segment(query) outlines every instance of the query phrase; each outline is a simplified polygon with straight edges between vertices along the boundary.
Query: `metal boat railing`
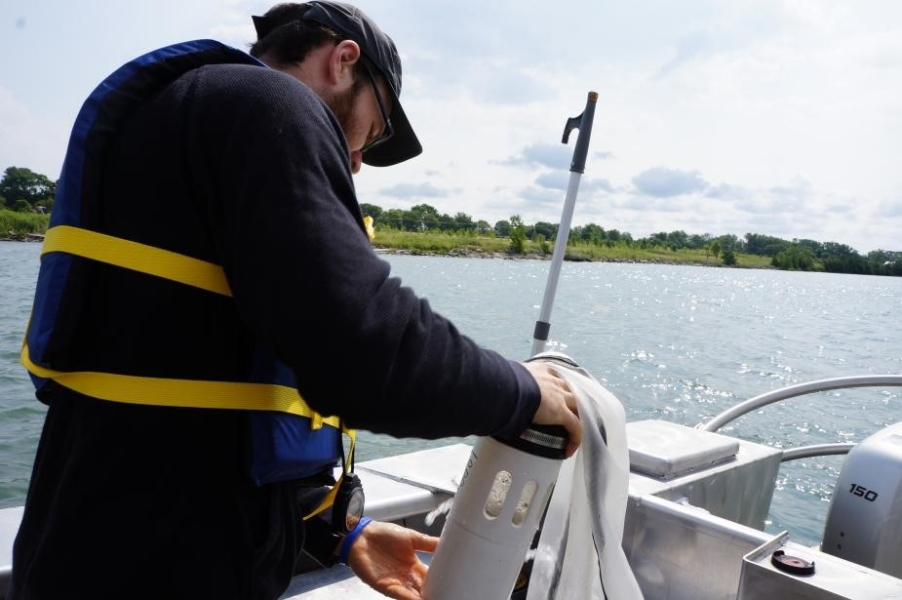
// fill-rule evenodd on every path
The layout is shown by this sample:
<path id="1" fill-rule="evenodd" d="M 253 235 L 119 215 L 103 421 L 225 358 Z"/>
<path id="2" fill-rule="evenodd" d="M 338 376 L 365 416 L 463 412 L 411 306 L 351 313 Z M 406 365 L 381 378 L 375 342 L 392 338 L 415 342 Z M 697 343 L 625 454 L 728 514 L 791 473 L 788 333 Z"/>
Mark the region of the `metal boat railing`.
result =
<path id="1" fill-rule="evenodd" d="M 706 423 L 698 425 L 697 428 L 712 432 L 716 431 L 731 421 L 754 410 L 763 406 L 798 396 L 837 389 L 861 387 L 902 386 L 902 375 L 884 375 L 849 376 L 819 380 L 788 386 L 759 395 L 732 407 L 716 416 Z M 839 454 L 843 452 L 827 452 L 831 454 Z"/>
<path id="2" fill-rule="evenodd" d="M 785 387 L 765 393 L 738 404 L 719 414 L 706 423 L 697 425 L 698 429 L 713 432 L 739 417 L 761 407 L 791 398 L 809 394 L 837 389 L 862 387 L 902 386 L 902 375 L 866 375 L 864 376 L 849 376 L 812 381 Z M 847 454 L 857 444 L 853 442 L 839 442 L 784 449 L 781 463 L 799 459 L 823 456 Z"/>
<path id="3" fill-rule="evenodd" d="M 798 459 L 815 457 L 833 455 L 841 455 L 846 454 L 858 444 L 851 442 L 841 442 L 837 443 L 819 444 L 785 449 L 780 462 L 785 462 Z"/>

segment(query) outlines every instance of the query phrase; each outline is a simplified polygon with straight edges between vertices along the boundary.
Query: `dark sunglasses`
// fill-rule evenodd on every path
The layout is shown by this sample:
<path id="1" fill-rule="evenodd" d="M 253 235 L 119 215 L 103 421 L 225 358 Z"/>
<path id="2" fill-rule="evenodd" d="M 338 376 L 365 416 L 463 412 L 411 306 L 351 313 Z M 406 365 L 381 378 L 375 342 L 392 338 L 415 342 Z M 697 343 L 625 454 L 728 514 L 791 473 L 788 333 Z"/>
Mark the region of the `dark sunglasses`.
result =
<path id="1" fill-rule="evenodd" d="M 379 109 L 384 122 L 385 126 L 381 135 L 365 145 L 361 150 L 362 153 L 369 151 L 387 141 L 394 135 L 394 130 L 388 113 L 386 110 L 374 76 L 368 64 L 364 61 L 362 64 L 364 70 L 372 85 L 374 94 L 376 98 Z"/>

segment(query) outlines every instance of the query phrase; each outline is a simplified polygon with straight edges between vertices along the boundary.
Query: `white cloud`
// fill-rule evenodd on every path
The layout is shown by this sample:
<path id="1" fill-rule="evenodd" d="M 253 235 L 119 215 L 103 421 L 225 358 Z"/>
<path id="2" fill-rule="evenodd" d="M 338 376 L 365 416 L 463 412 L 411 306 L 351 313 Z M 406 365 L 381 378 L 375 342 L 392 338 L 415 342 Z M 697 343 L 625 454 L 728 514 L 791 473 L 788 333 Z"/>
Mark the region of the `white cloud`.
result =
<path id="1" fill-rule="evenodd" d="M 684 2 L 570 0 L 554 5 L 536 0 L 446 1 L 369 0 L 359 5 L 395 39 L 404 61 L 404 105 L 426 149 L 422 157 L 390 169 L 366 169 L 356 179 L 361 201 L 395 209 L 426 201 L 445 214 L 463 213 L 492 222 L 520 213 L 526 222 L 559 221 L 575 141 L 560 143 L 565 122 L 583 111 L 589 90 L 599 95 L 589 155 L 574 215 L 574 225 L 592 222 L 641 237 L 656 231 L 742 235 L 747 232 L 845 243 L 864 253 L 877 247 L 901 250 L 902 146 L 902 4 L 894 0 L 688 0 Z M 109 71 L 142 52 L 181 40 L 212 37 L 244 49 L 254 33 L 249 16 L 265 12 L 271 4 L 257 0 L 161 0 L 149 4 L 86 0 L 81 2 L 9 0 L 0 5 L 0 53 L 13 59 L 0 63 L 0 168 L 22 165 L 55 178 L 61 164 L 71 124 L 84 97 Z"/>
<path id="2" fill-rule="evenodd" d="M 557 171 L 545 173 L 536 178 L 536 185 L 543 188 L 560 191 L 566 191 L 570 180 L 569 174 L 565 171 Z"/>
<path id="3" fill-rule="evenodd" d="M 708 184 L 697 171 L 689 172 L 661 167 L 654 167 L 635 176 L 632 181 L 638 193 L 658 197 L 669 197 L 701 192 L 708 188 Z"/>
<path id="4" fill-rule="evenodd" d="M 412 198 L 416 199 L 437 198 L 447 197 L 450 193 L 448 189 L 443 189 L 429 183 L 412 184 L 408 183 L 400 183 L 380 190 L 380 194 L 387 197 L 392 196 L 405 199 Z"/>
<path id="5" fill-rule="evenodd" d="M 65 149 L 71 124 L 49 119 L 42 120 L 36 116 L 8 90 L 0 87 L 0 164 L 0 172 L 11 166 L 28 168 L 54 179 L 58 177 L 61 165 L 60 160 L 60 149 Z"/>
<path id="6" fill-rule="evenodd" d="M 543 167 L 560 170 L 568 168 L 573 152 L 573 148 L 560 144 L 556 145 L 546 144 L 531 144 L 521 150 L 521 154 L 509 158 L 501 163 L 515 166 L 519 166 L 525 169 L 532 169 L 538 167 Z"/>

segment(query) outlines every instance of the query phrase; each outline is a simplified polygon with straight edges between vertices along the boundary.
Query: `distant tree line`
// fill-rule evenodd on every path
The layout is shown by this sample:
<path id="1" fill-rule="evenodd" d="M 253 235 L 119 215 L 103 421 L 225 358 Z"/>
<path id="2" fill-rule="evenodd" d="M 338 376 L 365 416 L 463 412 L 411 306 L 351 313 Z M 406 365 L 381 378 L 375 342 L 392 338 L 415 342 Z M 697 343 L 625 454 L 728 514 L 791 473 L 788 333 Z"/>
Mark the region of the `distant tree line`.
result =
<path id="1" fill-rule="evenodd" d="M 874 250 L 863 256 L 846 244 L 800 239 L 787 240 L 762 234 L 748 233 L 741 239 L 735 235 L 688 234 L 683 231 L 659 232 L 636 240 L 628 233 L 591 223 L 571 228 L 567 245 L 591 244 L 612 247 L 618 245 L 646 248 L 664 248 L 674 251 L 689 249 L 707 251 L 727 265 L 736 264 L 736 254 L 748 254 L 769 257 L 773 267 L 784 270 L 819 271 L 843 273 L 902 276 L 902 251 Z M 361 207 L 364 214 L 372 217 L 379 227 L 414 232 L 441 232 L 451 234 L 473 233 L 507 238 L 511 238 L 511 249 L 515 254 L 527 240 L 541 244 L 556 240 L 559 224 L 540 222 L 531 225 L 525 224 L 517 214 L 508 220 L 501 220 L 492 225 L 484 220 L 475 220 L 469 215 L 458 213 L 454 216 L 443 214 L 429 204 L 420 204 L 408 210 L 396 209 L 383 210 L 380 206 L 363 203 Z"/>
<path id="2" fill-rule="evenodd" d="M 26 168 L 12 167 L 6 169 L 0 182 L 0 208 L 5 208 L 18 212 L 30 212 L 49 213 L 53 205 L 57 184 L 44 175 L 36 173 Z"/>
<path id="3" fill-rule="evenodd" d="M 630 233 L 591 224 L 571 227 L 568 245 L 575 246 L 582 244 L 668 249 L 675 252 L 683 249 L 702 250 L 729 265 L 736 264 L 736 254 L 749 254 L 770 257 L 772 265 L 777 269 L 880 275 L 902 276 L 902 251 L 874 250 L 863 256 L 847 245 L 803 239 L 786 240 L 761 234 L 747 233 L 742 239 L 734 235 L 688 234 L 683 231 L 660 232 L 635 240 Z M 559 224 L 544 222 L 526 225 L 517 214 L 506 220 L 499 220 L 494 225 L 461 212 L 451 215 L 443 214 L 429 204 L 419 204 L 408 210 L 396 209 L 383 210 L 380 206 L 364 203 L 360 205 L 364 214 L 372 217 L 378 227 L 413 232 L 437 232 L 451 234 L 476 234 L 510 239 L 510 248 L 513 253 L 522 253 L 526 239 L 548 250 L 550 241 L 556 240 Z M 6 169 L 0 182 L 0 208 L 19 212 L 48 213 L 52 210 L 57 184 L 46 176 L 27 169 L 12 166 Z"/>

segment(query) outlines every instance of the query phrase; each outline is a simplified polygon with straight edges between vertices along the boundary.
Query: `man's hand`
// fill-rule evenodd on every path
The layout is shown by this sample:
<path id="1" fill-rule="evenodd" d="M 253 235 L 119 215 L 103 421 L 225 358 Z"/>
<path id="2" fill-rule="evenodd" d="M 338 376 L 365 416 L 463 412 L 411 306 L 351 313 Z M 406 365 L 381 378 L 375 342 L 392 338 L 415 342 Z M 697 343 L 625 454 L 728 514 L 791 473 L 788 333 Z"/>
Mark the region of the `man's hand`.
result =
<path id="1" fill-rule="evenodd" d="M 416 556 L 416 551 L 434 552 L 440 538 L 426 535 L 394 524 L 372 521 L 363 530 L 350 549 L 348 563 L 355 574 L 368 585 L 386 596 L 399 600 L 422 600 L 421 591 L 428 567 Z"/>
<path id="2" fill-rule="evenodd" d="M 566 381 L 547 363 L 536 361 L 522 363 L 533 376 L 538 384 L 541 392 L 541 403 L 533 418 L 533 423 L 548 425 L 561 425 L 567 430 L 569 441 L 566 451 L 566 456 L 570 457 L 575 453 L 581 442 L 582 434 L 582 427 L 578 415 L 578 407 L 577 400 Z"/>

